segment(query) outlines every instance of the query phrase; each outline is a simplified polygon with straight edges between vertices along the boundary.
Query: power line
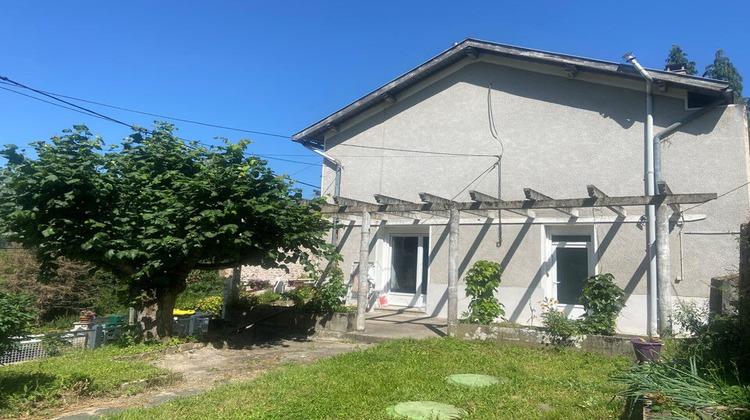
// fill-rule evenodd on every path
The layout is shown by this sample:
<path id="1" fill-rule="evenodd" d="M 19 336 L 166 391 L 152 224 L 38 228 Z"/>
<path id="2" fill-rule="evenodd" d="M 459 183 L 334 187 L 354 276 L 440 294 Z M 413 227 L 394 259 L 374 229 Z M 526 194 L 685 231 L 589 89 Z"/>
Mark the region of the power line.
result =
<path id="1" fill-rule="evenodd" d="M 0 86 L 1 89 L 49 104 L 86 115 L 123 125 L 131 129 L 135 129 L 135 126 L 105 115 L 58 98 L 52 94 L 38 90 L 14 81 L 4 76 L 0 76 L 0 80 L 2 80 L 4 84 L 17 86 L 37 93 L 67 105 L 63 105 L 14 90 Z M 259 154 L 254 154 L 254 156 L 262 157 L 267 159 L 283 161 L 291 163 L 313 166 L 319 165 L 318 163 L 306 162 L 292 160 L 267 156 Z M 318 188 L 318 186 L 289 178 L 294 182 L 315 188 Z M 195 143 L 211 148 L 216 146 L 200 142 Z M 153 135 L 153 130 L 143 129 L 142 130 Z M 270 134 L 266 133 L 256 132 L 256 134 Z M 217 128 L 221 126 L 211 125 Z M 87 103 L 92 101 L 83 101 Z M 205 126 L 210 124 L 201 124 Z M 244 131 L 250 132 L 248 129 Z"/>
<path id="2" fill-rule="evenodd" d="M 747 182 L 743 184 L 717 196 L 716 200 L 742 188 L 750 184 L 750 182 Z M 686 209 L 681 210 L 680 213 L 683 213 L 689 210 L 696 208 L 705 204 L 709 202 L 704 202 L 693 206 Z"/>
<path id="3" fill-rule="evenodd" d="M 12 80 L 4 76 L 0 76 L 0 80 L 10 83 L 14 85 L 34 92 L 70 106 L 81 110 L 103 119 L 132 128 L 133 126 L 124 122 L 105 115 L 89 109 L 59 98 L 53 95 L 48 94 L 42 91 L 35 89 Z"/>
<path id="4" fill-rule="evenodd" d="M 274 137 L 287 139 L 291 139 L 291 136 L 253 130 L 244 129 L 233 127 L 220 125 L 185 119 L 137 110 L 84 99 L 76 97 L 34 89 L 35 92 L 52 97 L 60 97 L 111 108 L 133 113 L 161 118 L 198 125 L 247 133 Z M 10 81 L 5 84 L 16 84 L 16 82 L 0 76 L 0 79 Z"/>

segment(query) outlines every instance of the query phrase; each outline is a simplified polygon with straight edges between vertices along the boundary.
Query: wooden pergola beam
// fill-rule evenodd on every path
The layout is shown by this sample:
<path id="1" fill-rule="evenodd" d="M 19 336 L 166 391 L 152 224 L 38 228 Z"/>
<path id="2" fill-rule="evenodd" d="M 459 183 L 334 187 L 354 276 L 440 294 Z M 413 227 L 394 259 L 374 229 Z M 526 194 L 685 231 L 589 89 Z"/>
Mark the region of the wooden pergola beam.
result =
<path id="1" fill-rule="evenodd" d="M 609 197 L 605 193 L 592 184 L 587 185 L 587 189 L 589 197 L 596 198 L 604 198 Z M 621 217 L 626 217 L 627 215 L 626 210 L 621 206 L 608 206 L 609 209 L 616 213 Z"/>
<path id="2" fill-rule="evenodd" d="M 554 200 L 554 199 L 530 188 L 524 188 L 524 192 L 527 200 L 533 201 L 537 201 Z M 573 217 L 579 217 L 579 214 L 577 210 L 567 207 L 557 207 L 553 209 L 555 210 L 567 214 L 571 215 Z"/>
<path id="3" fill-rule="evenodd" d="M 393 205 L 399 205 L 403 204 L 410 205 L 419 205 L 413 202 L 380 194 L 374 194 L 374 198 L 378 204 Z M 419 215 L 412 212 L 389 212 L 389 214 L 393 214 L 399 217 L 414 219 L 420 219 Z"/>
<path id="4" fill-rule="evenodd" d="M 452 204 L 455 203 L 454 201 L 428 193 L 420 192 L 419 194 L 420 198 L 423 202 L 437 204 L 442 204 L 447 206 L 447 208 L 452 208 Z M 466 211 L 466 213 L 474 214 L 474 215 L 485 218 L 491 218 L 488 212 L 483 210 L 472 210 L 470 211 Z"/>
<path id="5" fill-rule="evenodd" d="M 490 195 L 479 192 L 474 190 L 470 190 L 469 193 L 472 200 L 476 202 L 496 202 L 503 203 L 506 202 Z M 531 210 L 527 209 L 523 210 L 511 209 L 507 209 L 507 211 L 521 215 L 530 218 L 535 218 L 536 216 L 535 212 Z"/>
<path id="6" fill-rule="evenodd" d="M 707 202 L 716 199 L 717 193 L 697 193 L 693 194 L 658 195 L 650 196 L 595 197 L 549 200 L 525 200 L 481 202 L 456 202 L 452 205 L 459 211 L 482 210 L 495 210 L 547 209 L 581 207 L 638 206 L 669 204 L 697 204 Z M 339 213 L 359 213 L 363 211 L 376 212 L 434 212 L 439 211 L 444 212 L 446 209 L 444 204 L 425 203 L 411 203 L 409 204 L 385 204 L 354 206 L 324 205 L 320 206 L 322 213 L 330 214 Z"/>
<path id="7" fill-rule="evenodd" d="M 363 201 L 349 198 L 338 196 L 333 198 L 334 202 L 339 205 L 344 206 L 369 206 L 375 204 Z M 380 214 L 376 213 L 370 216 L 371 218 L 376 219 L 381 219 L 384 217 Z"/>

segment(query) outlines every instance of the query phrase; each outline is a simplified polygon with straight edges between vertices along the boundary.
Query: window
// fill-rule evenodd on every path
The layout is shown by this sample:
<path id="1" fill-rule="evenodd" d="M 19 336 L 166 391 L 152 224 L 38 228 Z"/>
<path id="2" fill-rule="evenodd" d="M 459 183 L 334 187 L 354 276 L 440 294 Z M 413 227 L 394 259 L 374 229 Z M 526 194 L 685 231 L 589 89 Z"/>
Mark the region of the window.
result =
<path id="1" fill-rule="evenodd" d="M 587 277 L 595 274 L 596 264 L 593 243 L 593 231 L 591 227 L 554 227 L 547 228 L 548 250 L 548 277 L 550 281 L 547 296 L 557 300 L 562 307 L 570 309 L 581 306 L 580 298 L 582 294 L 583 280 Z"/>

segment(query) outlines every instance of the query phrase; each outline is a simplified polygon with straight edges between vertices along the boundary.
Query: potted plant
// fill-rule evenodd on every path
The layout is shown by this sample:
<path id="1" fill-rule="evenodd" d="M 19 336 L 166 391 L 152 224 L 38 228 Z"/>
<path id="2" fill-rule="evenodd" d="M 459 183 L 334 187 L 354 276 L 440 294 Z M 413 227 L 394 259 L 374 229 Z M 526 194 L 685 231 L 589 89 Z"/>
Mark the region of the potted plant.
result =
<path id="1" fill-rule="evenodd" d="M 89 310 L 81 310 L 79 313 L 79 321 L 81 322 L 85 322 L 87 323 L 92 321 L 97 318 L 96 317 L 94 312 Z"/>
<path id="2" fill-rule="evenodd" d="M 660 354 L 663 343 L 657 339 L 650 337 L 646 338 L 633 338 L 631 340 L 637 360 L 640 362 L 659 361 Z"/>

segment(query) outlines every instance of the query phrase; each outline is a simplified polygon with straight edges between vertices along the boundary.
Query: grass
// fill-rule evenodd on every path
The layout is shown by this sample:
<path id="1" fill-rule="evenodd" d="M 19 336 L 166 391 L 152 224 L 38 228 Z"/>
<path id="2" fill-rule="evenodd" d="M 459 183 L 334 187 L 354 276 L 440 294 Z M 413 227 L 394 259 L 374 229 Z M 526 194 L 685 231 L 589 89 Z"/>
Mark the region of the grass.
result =
<path id="1" fill-rule="evenodd" d="M 623 410 L 623 401 L 612 396 L 623 388 L 609 379 L 625 372 L 630 363 L 627 359 L 607 357 L 590 354 L 549 350 L 537 350 L 444 338 L 438 339 L 393 341 L 359 352 L 346 354 L 306 366 L 288 366 L 249 383 L 224 386 L 197 396 L 177 399 L 159 406 L 147 409 L 133 409 L 113 415 L 112 419 L 174 418 L 187 419 L 389 419 L 385 407 L 401 402 L 425 400 L 452 404 L 467 411 L 470 419 L 595 419 L 618 417 Z M 458 373 L 478 373 L 496 376 L 502 379 L 502 384 L 481 388 L 473 388 L 450 384 L 444 379 L 449 375 Z"/>
<path id="2" fill-rule="evenodd" d="M 51 408 L 64 406 L 79 397 L 110 396 L 138 392 L 138 387 L 122 390 L 121 384 L 142 380 L 148 381 L 166 375 L 168 371 L 155 367 L 144 361 L 117 360 L 118 357 L 161 349 L 164 345 L 139 345 L 126 348 L 108 346 L 94 350 L 72 350 L 59 356 L 16 364 L 0 366 L 0 418 L 30 415 Z"/>

